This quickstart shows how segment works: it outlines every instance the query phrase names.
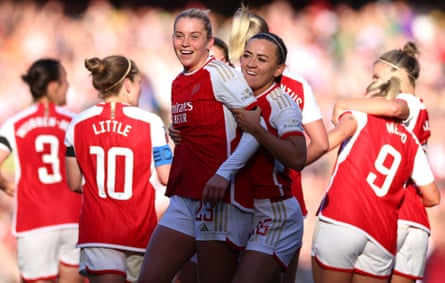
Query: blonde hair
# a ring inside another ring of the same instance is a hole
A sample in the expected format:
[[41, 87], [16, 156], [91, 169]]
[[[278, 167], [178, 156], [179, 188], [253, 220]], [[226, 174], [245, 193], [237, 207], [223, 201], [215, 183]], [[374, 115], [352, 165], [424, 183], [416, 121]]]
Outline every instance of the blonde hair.
[[233, 17], [232, 24], [232, 28], [231, 33], [229, 39], [229, 51], [232, 62], [238, 62], [243, 53], [247, 40], [257, 33], [264, 32], [268, 32], [269, 28], [265, 20], [261, 17], [255, 14], [249, 12], [246, 6], [242, 5], [235, 13]]
[[396, 97], [400, 92], [400, 79], [396, 77], [392, 76], [388, 81], [378, 80], [373, 81], [366, 89], [367, 93], [374, 93], [372, 97], [379, 96], [383, 97], [387, 100], [390, 100]]
[[378, 58], [377, 62], [382, 62], [390, 66], [395, 70], [402, 69], [407, 73], [409, 80], [412, 86], [415, 86], [415, 81], [418, 79], [420, 71], [420, 65], [417, 58], [419, 52], [415, 43], [411, 42], [407, 42], [402, 49], [397, 49], [391, 50], [385, 53]]

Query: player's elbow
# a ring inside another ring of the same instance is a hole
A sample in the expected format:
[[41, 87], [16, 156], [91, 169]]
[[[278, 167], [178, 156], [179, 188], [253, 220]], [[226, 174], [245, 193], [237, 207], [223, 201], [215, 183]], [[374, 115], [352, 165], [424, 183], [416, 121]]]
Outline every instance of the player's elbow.
[[165, 164], [156, 168], [157, 173], [160, 184], [165, 185], [163, 186], [167, 185], [168, 180], [169, 176], [170, 168], [171, 168], [171, 164]]
[[390, 104], [388, 111], [389, 112], [391, 117], [395, 117], [401, 120], [404, 120], [408, 118], [409, 114], [409, 110], [405, 104], [399, 102], [395, 102]]
[[69, 189], [74, 192], [81, 193], [82, 191], [82, 185], [81, 181], [78, 180], [74, 178], [67, 176], [67, 184]]
[[305, 167], [307, 158], [306, 151], [301, 151], [292, 158], [291, 159], [288, 163], [287, 166], [295, 170], [300, 171]]
[[292, 139], [293, 147], [294, 145], [293, 149], [292, 154], [288, 155], [290, 156], [287, 166], [295, 170], [300, 171], [305, 167], [307, 160], [307, 154], [306, 141], [304, 137], [305, 136], [303, 136]]
[[303, 170], [304, 166], [305, 168], [306, 162], [305, 163], [306, 159], [307, 158], [304, 158], [304, 162], [295, 162], [292, 167], [295, 170], [299, 171]]
[[327, 138], [325, 141], [317, 143], [317, 146], [318, 152], [317, 156], [321, 156], [328, 152], [329, 148], [329, 142]]
[[431, 207], [436, 206], [440, 204], [440, 196], [439, 196], [435, 198], [424, 199], [426, 198], [423, 199], [423, 203], [425, 207]]
[[431, 199], [423, 199], [423, 203], [425, 207], [431, 207], [436, 206], [440, 204], [440, 198], [438, 199], [433, 200]]
[[426, 191], [422, 191], [422, 201], [425, 207], [431, 207], [439, 205], [441, 200], [441, 195], [439, 190], [435, 184], [434, 184], [430, 190]]

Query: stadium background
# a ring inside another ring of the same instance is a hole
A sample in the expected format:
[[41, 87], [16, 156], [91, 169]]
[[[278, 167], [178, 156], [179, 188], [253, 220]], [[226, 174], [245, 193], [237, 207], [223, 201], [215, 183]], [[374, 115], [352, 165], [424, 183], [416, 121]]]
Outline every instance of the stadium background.
[[[260, 7], [264, 5], [269, 4], [274, 1], [268, 0], [231, 0], [195, 1], [173, 0], [110, 0], [109, 2], [118, 8], [127, 7], [135, 8], [149, 5], [154, 7], [158, 7], [169, 10], [181, 9], [188, 5], [198, 4], [199, 5], [203, 4], [208, 8], [225, 16], [231, 16], [234, 10], [239, 7], [240, 3], [244, 3], [250, 7]], [[342, 0], [336, 0], [332, 1], [326, 0], [308, 0], [304, 1], [300, 0], [289, 0], [290, 5], [295, 9], [300, 9], [307, 6], [315, 4], [322, 5], [327, 5], [333, 7], [337, 5], [346, 3], [353, 8], [358, 9], [371, 2], [375, 2], [377, 1], [355, 0], [346, 1]], [[63, 1], [68, 12], [75, 14], [83, 12], [87, 8], [90, 3], [95, 2], [90, 0], [83, 0], [71, 1]], [[432, 0], [422, 1], [417, 1], [413, 0], [407, 1], [400, 1], [398, 2], [403, 2], [421, 9], [440, 8], [445, 8], [445, 2]], [[37, 3], [45, 3], [49, 0], [38, 0]], [[395, 2], [393, 1], [379, 1], [382, 2]]]

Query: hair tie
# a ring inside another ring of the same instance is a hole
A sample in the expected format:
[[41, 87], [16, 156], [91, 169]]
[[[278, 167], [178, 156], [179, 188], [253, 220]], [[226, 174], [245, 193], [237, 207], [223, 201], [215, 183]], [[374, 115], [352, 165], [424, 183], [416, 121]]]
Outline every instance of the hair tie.
[[391, 67], [397, 70], [402, 70], [406, 72], [409, 77], [415, 81], [417, 79], [415, 78], [406, 70], [384, 59], [380, 58], [377, 60], [385, 64], [386, 64]]
[[280, 60], [281, 64], [285, 64], [285, 56], [286, 56], [284, 48], [277, 38], [275, 36], [268, 32], [262, 32], [257, 34], [257, 35], [261, 35], [266, 37], [270, 39], [278, 46], [281, 57]]
[[108, 91], [116, 86], [120, 83], [127, 77], [131, 70], [131, 61], [127, 58], [126, 58], [128, 63], [128, 67], [126, 71], [122, 77], [116, 82], [111, 86], [105, 89], [104, 91]]

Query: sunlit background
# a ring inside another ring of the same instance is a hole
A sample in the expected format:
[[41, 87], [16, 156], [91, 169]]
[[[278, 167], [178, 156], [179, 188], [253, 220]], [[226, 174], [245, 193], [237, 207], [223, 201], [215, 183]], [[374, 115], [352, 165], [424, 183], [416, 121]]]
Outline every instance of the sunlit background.
[[[77, 112], [97, 102], [97, 94], [91, 86], [90, 78], [83, 64], [85, 58], [95, 56], [102, 57], [114, 54], [123, 54], [134, 60], [145, 75], [141, 107], [156, 112], [169, 124], [169, 103], [171, 82], [181, 69], [171, 46], [172, 22], [177, 13], [184, 8], [193, 6], [210, 9], [215, 35], [227, 41], [231, 26], [231, 16], [240, 4], [234, 1], [228, 2], [220, 0], [213, 3], [174, 1], [112, 1], [0, 1], [0, 124], [8, 117], [26, 107], [32, 102], [28, 89], [20, 78], [35, 59], [42, 57], [52, 57], [60, 59], [66, 68], [70, 85], [67, 106], [70, 110]], [[429, 143], [428, 155], [444, 196], [445, 170], [445, 79], [444, 75], [445, 51], [445, 14], [443, 8], [433, 1], [415, 5], [405, 1], [353, 1], [349, 4], [338, 1], [251, 1], [250, 7], [252, 11], [264, 17], [269, 24], [271, 31], [281, 36], [289, 49], [288, 64], [291, 69], [300, 73], [310, 82], [323, 113], [326, 126], [329, 130], [333, 103], [340, 97], [360, 97], [371, 79], [372, 65], [377, 56], [390, 49], [401, 48], [407, 40], [415, 41], [420, 50], [421, 73], [416, 88], [416, 95], [424, 99], [430, 114], [432, 136]], [[331, 152], [303, 171], [304, 193], [310, 214], [305, 221], [305, 233], [297, 282], [310, 283], [310, 249], [314, 215], [325, 189], [335, 156]], [[16, 258], [16, 242], [11, 233], [11, 220], [13, 200], [0, 192], [0, 283], [19, 282]], [[428, 210], [432, 224], [430, 261], [427, 266], [428, 274], [442, 272], [439, 282], [425, 278], [424, 283], [443, 282], [445, 259], [445, 205], [443, 200], [440, 206]], [[13, 179], [14, 174], [11, 160], [1, 169]]]

